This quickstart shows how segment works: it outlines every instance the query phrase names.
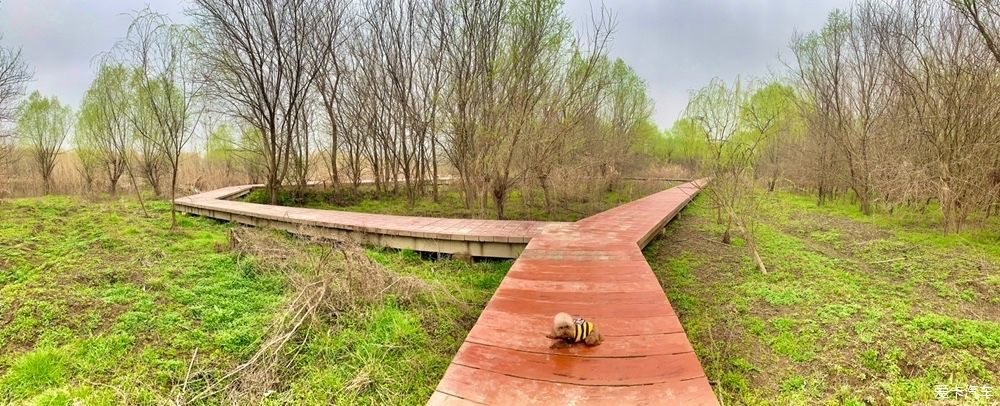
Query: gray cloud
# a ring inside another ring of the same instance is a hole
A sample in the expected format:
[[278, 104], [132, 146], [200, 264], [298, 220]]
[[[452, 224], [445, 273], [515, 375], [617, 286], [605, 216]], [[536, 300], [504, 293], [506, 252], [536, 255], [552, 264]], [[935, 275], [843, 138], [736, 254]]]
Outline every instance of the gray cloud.
[[[850, 0], [607, 0], [605, 4], [615, 15], [618, 24], [611, 55], [624, 59], [647, 81], [657, 106], [654, 118], [661, 127], [670, 126], [684, 108], [689, 90], [697, 89], [716, 76], [729, 80], [739, 75], [745, 78], [766, 76], [772, 71], [784, 71], [777, 57], [787, 53], [787, 45], [794, 30], [811, 31], [821, 27], [829, 11], [837, 7], [846, 7]], [[0, 0], [0, 34], [4, 35], [3, 46], [22, 47], [26, 60], [35, 70], [35, 80], [29, 86], [46, 94], [55, 94], [64, 102], [77, 105], [93, 78], [94, 70], [92, 62], [95, 56], [110, 49], [126, 32], [130, 19], [127, 14], [146, 6], [168, 15], [176, 21], [186, 21], [183, 11], [187, 2], [175, 0], [89, 0]], [[591, 7], [600, 8], [600, 1], [582, 0], [567, 0], [566, 13], [582, 28], [589, 19]]]
[[92, 62], [99, 55], [110, 50], [126, 33], [131, 19], [128, 15], [149, 5], [151, 9], [168, 15], [176, 21], [185, 21], [182, 4], [175, 0], [144, 1], [140, 0], [116, 0], [112, 1], [96, 0], [0, 0], [0, 33], [3, 47], [21, 48], [26, 61], [35, 73], [33, 82], [29, 84], [29, 91], [38, 90], [46, 95], [55, 95], [63, 102], [74, 106], [78, 105], [94, 76], [95, 68]]
[[[788, 44], [795, 31], [812, 31], [821, 28], [831, 9], [849, 7], [849, 0], [608, 0], [604, 4], [614, 14], [617, 24], [611, 55], [624, 60], [648, 82], [650, 94], [656, 102], [655, 121], [662, 127], [669, 127], [686, 106], [689, 91], [702, 87], [715, 76], [730, 81], [739, 76], [744, 79], [765, 78], [785, 70], [778, 55], [787, 55]], [[591, 8], [599, 9], [600, 1], [567, 0], [565, 13], [577, 23], [578, 31], [588, 22]]]

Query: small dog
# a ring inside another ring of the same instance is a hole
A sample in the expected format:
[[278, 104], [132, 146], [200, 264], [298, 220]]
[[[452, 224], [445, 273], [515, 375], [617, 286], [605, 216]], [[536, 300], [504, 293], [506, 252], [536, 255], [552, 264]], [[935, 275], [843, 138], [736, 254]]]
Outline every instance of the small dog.
[[554, 316], [553, 323], [552, 333], [545, 336], [550, 339], [559, 340], [553, 343], [549, 348], [565, 348], [570, 346], [575, 343], [583, 342], [588, 346], [594, 346], [598, 345], [603, 341], [603, 337], [596, 327], [593, 323], [582, 318], [573, 318], [571, 315], [561, 312]]

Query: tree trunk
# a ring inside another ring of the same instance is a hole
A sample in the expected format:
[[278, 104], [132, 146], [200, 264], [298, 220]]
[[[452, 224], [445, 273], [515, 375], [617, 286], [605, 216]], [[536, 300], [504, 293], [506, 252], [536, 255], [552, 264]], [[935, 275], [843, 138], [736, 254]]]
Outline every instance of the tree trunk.
[[171, 177], [171, 189], [170, 193], [171, 211], [171, 230], [175, 230], [177, 225], [176, 214], [177, 210], [175, 205], [176, 195], [177, 171], [175, 170]]
[[158, 197], [162, 196], [162, 191], [160, 186], [158, 182], [153, 179], [156, 177], [151, 177], [150, 180], [150, 184], [153, 190], [156, 197]]
[[553, 206], [551, 200], [550, 194], [549, 185], [547, 181], [547, 176], [543, 175], [538, 178], [543, 194], [543, 198], [545, 206], [547, 213], [551, 215], [553, 211]]
[[731, 213], [728, 218], [725, 230], [723, 234], [721, 242], [725, 244], [731, 244], [731, 231], [733, 220]]
[[504, 220], [505, 218], [504, 207], [506, 199], [506, 188], [499, 184], [494, 184], [493, 191], [493, 198], [496, 209], [497, 217], [498, 220]]
[[432, 190], [433, 200], [436, 204], [439, 200], [438, 181], [438, 167], [436, 153], [436, 137], [433, 133], [433, 129], [432, 128], [431, 143], [431, 154], [432, 176]]
[[112, 196], [116, 196], [117, 194], [117, 180], [119, 180], [115, 177], [109, 172], [108, 176], [109, 182], [109, 192]]
[[[867, 186], [856, 186], [852, 184], [851, 189], [855, 195], [858, 200], [859, 208], [863, 215], [868, 216], [872, 215], [872, 198], [870, 190]], [[856, 183], [856, 181], [852, 181], [852, 183]]]
[[331, 159], [331, 167], [333, 186], [334, 190], [337, 190], [340, 182], [339, 177], [338, 154], [338, 132], [336, 124], [332, 124], [332, 136]]
[[131, 169], [131, 165], [126, 165], [126, 168], [130, 182], [134, 189], [141, 208], [143, 212], [144, 217], [149, 217], [148, 213], [145, 207], [144, 201], [141, 194], [141, 189], [137, 185], [134, 175], [133, 171]]
[[860, 209], [863, 215], [868, 216], [872, 215], [872, 203], [870, 197], [865, 195], [863, 196], [859, 196], [860, 202]]

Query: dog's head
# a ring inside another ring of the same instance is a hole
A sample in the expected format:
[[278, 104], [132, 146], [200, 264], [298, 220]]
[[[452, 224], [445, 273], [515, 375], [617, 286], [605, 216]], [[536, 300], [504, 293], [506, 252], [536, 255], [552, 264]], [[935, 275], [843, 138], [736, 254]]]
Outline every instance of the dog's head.
[[573, 338], [575, 334], [575, 326], [572, 316], [566, 313], [559, 313], [554, 317], [553, 328], [553, 335], [560, 338]]

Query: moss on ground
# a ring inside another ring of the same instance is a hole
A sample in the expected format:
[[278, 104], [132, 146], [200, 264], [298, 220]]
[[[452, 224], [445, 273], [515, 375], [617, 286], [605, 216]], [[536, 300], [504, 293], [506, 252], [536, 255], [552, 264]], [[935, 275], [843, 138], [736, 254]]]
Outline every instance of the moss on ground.
[[997, 294], [1000, 265], [1000, 221], [996, 218], [960, 234], [946, 235], [939, 232], [934, 217], [909, 212], [863, 216], [847, 201], [816, 208], [812, 198], [782, 192], [766, 196], [761, 210], [758, 243], [769, 273], [761, 274], [739, 244], [719, 244], [722, 231], [706, 198], [698, 197], [645, 252], [679, 316], [718, 396], [727, 404], [811, 405], [816, 404], [908, 404], [935, 401], [934, 385], [1000, 387], [1000, 298]]
[[[160, 404], [192, 394], [248, 359], [261, 345], [270, 325], [294, 292], [286, 275], [266, 271], [254, 258], [238, 255], [229, 248], [230, 225], [196, 217], [180, 216], [178, 231], [169, 232], [169, 204], [160, 201], [150, 202], [150, 216], [145, 218], [137, 205], [129, 199], [93, 202], [77, 198], [52, 197], [0, 201], [0, 404], [138, 404]], [[425, 259], [413, 253], [367, 249], [365, 254], [394, 273], [413, 276], [438, 288], [405, 302], [393, 297], [331, 317], [300, 332], [276, 390], [265, 398], [265, 404], [409, 404], [425, 402], [484, 304], [509, 268], [510, 261], [467, 264], [458, 261]], [[220, 403], [222, 392], [200, 403]]]

